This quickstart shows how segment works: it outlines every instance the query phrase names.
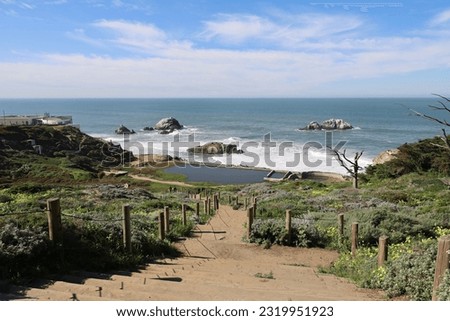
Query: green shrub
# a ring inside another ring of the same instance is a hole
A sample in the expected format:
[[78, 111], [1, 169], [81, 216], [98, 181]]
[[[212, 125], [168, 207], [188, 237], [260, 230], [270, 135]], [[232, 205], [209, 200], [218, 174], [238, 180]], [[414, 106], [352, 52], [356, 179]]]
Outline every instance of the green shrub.
[[450, 301], [450, 270], [447, 270], [445, 274], [437, 291], [437, 298], [441, 301]]
[[434, 172], [446, 175], [450, 175], [450, 150], [440, 147], [443, 143], [440, 137], [434, 137], [436, 138], [425, 139], [415, 143], [405, 144], [399, 147], [399, 151], [395, 158], [383, 164], [370, 166], [367, 168], [366, 173], [368, 178], [374, 178], [378, 179], [393, 178], [399, 177], [406, 174], [415, 172], [419, 173], [424, 172]]
[[338, 276], [348, 278], [360, 286], [368, 288], [379, 288], [384, 275], [383, 269], [378, 269], [377, 264], [377, 252], [376, 248], [359, 248], [354, 257], [349, 251], [341, 253], [339, 257], [329, 269], [330, 272]]
[[16, 279], [26, 277], [34, 276], [44, 272], [48, 269], [49, 262], [54, 252], [52, 247], [45, 232], [38, 230], [34, 230], [27, 228], [20, 228], [15, 225], [10, 223], [3, 226], [0, 231], [0, 273], [1, 278], [5, 278]]
[[280, 219], [258, 219], [254, 221], [249, 241], [258, 244], [265, 244], [267, 247], [273, 244], [282, 245], [292, 245], [298, 247], [308, 247], [318, 245], [319, 233], [314, 225], [312, 220], [307, 218], [301, 219], [297, 218], [293, 218], [291, 228], [291, 242], [289, 243], [288, 236], [284, 221]]
[[425, 242], [417, 245], [411, 253], [407, 252], [401, 255], [396, 259], [388, 262], [386, 269], [386, 275], [382, 283], [382, 287], [386, 292], [389, 297], [394, 297], [403, 295], [407, 295], [412, 300], [431, 300], [433, 281], [434, 283], [434, 273], [437, 250], [436, 242]]

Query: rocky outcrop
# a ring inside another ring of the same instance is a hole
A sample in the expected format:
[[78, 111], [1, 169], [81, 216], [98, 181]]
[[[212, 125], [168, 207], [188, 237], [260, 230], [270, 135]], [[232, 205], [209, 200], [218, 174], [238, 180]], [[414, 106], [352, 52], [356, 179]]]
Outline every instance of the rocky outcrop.
[[233, 144], [226, 144], [218, 142], [212, 142], [199, 146], [187, 149], [189, 153], [200, 154], [207, 154], [220, 155], [224, 154], [243, 153], [243, 151], [238, 149], [237, 145]]
[[390, 150], [387, 150], [381, 153], [375, 157], [373, 161], [373, 165], [377, 165], [385, 163], [392, 160], [396, 158], [399, 151], [398, 149], [394, 149]]
[[[41, 157], [52, 158], [65, 158], [64, 164], [65, 168], [77, 168], [91, 173], [95, 176], [106, 168], [115, 168], [135, 160], [133, 153], [122, 149], [121, 145], [95, 138], [85, 134], [75, 127], [69, 126], [43, 126], [0, 126], [0, 181], [13, 175], [17, 178], [27, 175], [24, 170], [16, 172], [24, 164], [23, 159], [25, 155], [28, 163], [33, 163], [33, 159], [39, 162], [46, 161]], [[49, 165], [49, 174], [52, 171], [55, 166]], [[35, 147], [40, 146], [38, 155]], [[48, 160], [49, 164], [53, 164], [55, 161]], [[64, 175], [59, 174], [63, 180]], [[55, 175], [56, 179], [60, 179]]]
[[158, 131], [162, 134], [167, 134], [172, 132], [183, 128], [183, 125], [180, 124], [178, 120], [172, 117], [168, 118], [164, 118], [159, 121], [154, 127], [154, 129]]
[[299, 129], [301, 130], [344, 130], [351, 129], [354, 127], [349, 123], [347, 122], [342, 119], [330, 119], [322, 122], [321, 124], [315, 121], [309, 123], [306, 127], [302, 128]]
[[135, 131], [133, 130], [128, 129], [126, 126], [122, 125], [120, 127], [115, 130], [115, 133], [119, 135], [128, 134], [135, 134]]

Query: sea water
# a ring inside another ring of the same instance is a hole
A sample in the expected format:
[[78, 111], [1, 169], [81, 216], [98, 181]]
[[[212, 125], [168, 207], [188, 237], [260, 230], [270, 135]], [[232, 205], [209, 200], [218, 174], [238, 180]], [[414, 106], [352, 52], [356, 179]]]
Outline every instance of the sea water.
[[[382, 151], [441, 134], [440, 126], [436, 123], [417, 116], [414, 111], [444, 117], [428, 106], [437, 104], [438, 96], [428, 98], [407, 98], [271, 99], [6, 99], [0, 100], [0, 111], [2, 115], [17, 114], [42, 114], [47, 112], [53, 115], [72, 115], [74, 123], [78, 124], [83, 132], [121, 145], [137, 154], [148, 153], [166, 154], [196, 161], [294, 171], [321, 171], [346, 173], [332, 156], [331, 148], [338, 149], [341, 153], [345, 151], [349, 158], [353, 158], [356, 152], [364, 151], [359, 163], [364, 167], [372, 163], [374, 157]], [[204, 158], [190, 156], [187, 152], [188, 147], [213, 141], [236, 144], [245, 153]], [[331, 118], [340, 118], [352, 124], [354, 129], [341, 131], [308, 131], [298, 130], [312, 121], [321, 122]], [[144, 132], [143, 127], [153, 127], [160, 119], [174, 116], [185, 128], [163, 136], [156, 131]], [[136, 130], [136, 134], [125, 137], [114, 132], [121, 125]]]

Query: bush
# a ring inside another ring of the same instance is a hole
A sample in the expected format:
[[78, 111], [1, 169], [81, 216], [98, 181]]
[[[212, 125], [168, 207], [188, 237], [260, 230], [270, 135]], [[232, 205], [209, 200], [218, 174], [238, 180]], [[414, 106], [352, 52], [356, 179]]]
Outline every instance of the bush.
[[446, 273], [443, 278], [439, 287], [437, 291], [437, 298], [441, 301], [450, 301], [450, 270], [447, 270]]
[[414, 172], [434, 172], [446, 175], [450, 175], [450, 150], [438, 146], [442, 144], [442, 139], [436, 136], [435, 138], [425, 139], [415, 143], [409, 144], [405, 144], [399, 147], [399, 151], [395, 158], [385, 163], [368, 167], [366, 173], [368, 178], [379, 178], [377, 179], [394, 178], [399, 177], [406, 174]]
[[49, 261], [52, 262], [51, 258], [54, 253], [52, 246], [48, 240], [48, 236], [45, 232], [32, 230], [28, 228], [19, 228], [13, 224], [5, 224], [0, 231], [0, 265], [1, 269], [0, 272], [2, 278], [16, 279], [26, 277], [34, 276], [44, 272], [49, 268]]
[[435, 242], [427, 242], [417, 246], [412, 253], [405, 253], [401, 255], [396, 259], [387, 263], [386, 270], [386, 275], [382, 283], [382, 288], [390, 298], [403, 295], [407, 295], [412, 300], [418, 301], [421, 300], [431, 300], [434, 277], [435, 263], [437, 252], [437, 247]]
[[335, 261], [329, 270], [332, 273], [338, 276], [348, 278], [355, 282], [359, 286], [369, 288], [379, 288], [384, 277], [385, 272], [383, 268], [377, 268], [377, 248], [359, 248], [354, 257], [350, 252], [341, 253], [340, 257]]
[[258, 244], [264, 244], [268, 246], [275, 244], [280, 245], [292, 245], [298, 247], [308, 247], [318, 245], [319, 233], [314, 225], [312, 220], [307, 218], [300, 219], [296, 218], [292, 219], [291, 243], [289, 244], [288, 236], [284, 221], [280, 219], [263, 219], [265, 220], [258, 219], [254, 221], [249, 241]]

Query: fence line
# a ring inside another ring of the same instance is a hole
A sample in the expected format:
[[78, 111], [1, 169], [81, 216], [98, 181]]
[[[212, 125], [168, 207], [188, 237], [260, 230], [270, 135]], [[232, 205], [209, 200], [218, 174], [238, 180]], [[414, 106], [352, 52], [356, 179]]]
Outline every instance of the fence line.
[[44, 210], [36, 211], [31, 211], [18, 212], [4, 213], [0, 213], [0, 217], [14, 216], [18, 216], [33, 215], [42, 214], [46, 212], [45, 208]]

